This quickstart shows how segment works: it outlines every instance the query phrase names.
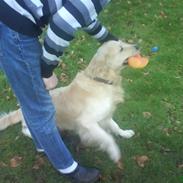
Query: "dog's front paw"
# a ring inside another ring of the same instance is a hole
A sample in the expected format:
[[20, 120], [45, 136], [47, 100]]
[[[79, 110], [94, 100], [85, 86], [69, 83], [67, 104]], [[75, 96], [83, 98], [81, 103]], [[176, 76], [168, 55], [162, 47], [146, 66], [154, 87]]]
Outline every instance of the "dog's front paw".
[[22, 129], [22, 133], [26, 136], [30, 138], [32, 138], [31, 134], [28, 128], [27, 127], [23, 127]]
[[132, 130], [121, 130], [120, 132], [120, 136], [124, 138], [130, 138], [135, 135], [135, 132]]

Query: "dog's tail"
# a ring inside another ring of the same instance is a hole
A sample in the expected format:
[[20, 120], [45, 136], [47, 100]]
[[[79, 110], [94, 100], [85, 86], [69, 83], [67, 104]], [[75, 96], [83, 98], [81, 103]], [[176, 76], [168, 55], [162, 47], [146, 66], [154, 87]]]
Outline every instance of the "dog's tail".
[[4, 113], [0, 115], [0, 131], [3, 130], [12, 125], [20, 122], [22, 118], [21, 115], [21, 111], [19, 108], [18, 110], [8, 113], [9, 114]]

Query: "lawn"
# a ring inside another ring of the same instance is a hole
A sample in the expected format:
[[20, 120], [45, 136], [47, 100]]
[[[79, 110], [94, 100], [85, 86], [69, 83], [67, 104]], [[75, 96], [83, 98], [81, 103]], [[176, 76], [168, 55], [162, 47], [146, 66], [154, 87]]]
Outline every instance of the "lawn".
[[[100, 16], [100, 20], [116, 35], [122, 39], [139, 44], [143, 54], [150, 56], [150, 64], [144, 69], [138, 70], [127, 68], [122, 72], [123, 80], [123, 84], [126, 94], [124, 103], [119, 105], [114, 117], [121, 127], [134, 129], [136, 135], [131, 139], [127, 139], [116, 138], [122, 152], [125, 165], [125, 169], [123, 172], [117, 169], [107, 155], [92, 148], [87, 148], [76, 151], [78, 145], [65, 141], [76, 159], [83, 165], [98, 167], [102, 173], [101, 183], [174, 183], [183, 183], [183, 62], [183, 53], [182, 49], [183, 41], [183, 5], [182, 0], [161, 0], [147, 1], [138, 0], [130, 1], [116, 0], [111, 3]], [[68, 180], [59, 175], [52, 167], [44, 155], [36, 153], [31, 140], [21, 134], [21, 126], [17, 124], [0, 133], [0, 183], [67, 183]], [[78, 71], [86, 67], [86, 66], [99, 45], [94, 39], [89, 37], [84, 32], [79, 32], [69, 48], [66, 52], [63, 58], [64, 61], [60, 68], [56, 71], [60, 79], [59, 86], [67, 85], [74, 77]], [[0, 112], [7, 112], [18, 108], [16, 100], [12, 92], [4, 75], [0, 72]], [[18, 155], [20, 165], [13, 169], [10, 160]], [[147, 157], [148, 161], [144, 163], [144, 167], [139, 166], [137, 159], [143, 155]], [[151, 47], [158, 46], [159, 50], [155, 53], [151, 53]]]

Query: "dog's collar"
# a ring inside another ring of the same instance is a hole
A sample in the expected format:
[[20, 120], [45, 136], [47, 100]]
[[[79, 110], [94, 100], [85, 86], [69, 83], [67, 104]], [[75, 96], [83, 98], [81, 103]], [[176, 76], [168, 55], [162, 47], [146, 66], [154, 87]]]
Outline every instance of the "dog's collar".
[[108, 80], [98, 77], [93, 77], [89, 76], [86, 72], [84, 73], [85, 75], [86, 76], [91, 79], [95, 81], [104, 83], [105, 84], [112, 85], [115, 83], [112, 81]]
[[101, 78], [97, 77], [93, 77], [95, 78], [91, 78], [94, 80], [105, 84], [112, 85], [113, 85], [113, 81], [111, 81]]
[[94, 77], [93, 80], [104, 83], [109, 85], [113, 85], [113, 81], [103, 79], [103, 78], [98, 77]]

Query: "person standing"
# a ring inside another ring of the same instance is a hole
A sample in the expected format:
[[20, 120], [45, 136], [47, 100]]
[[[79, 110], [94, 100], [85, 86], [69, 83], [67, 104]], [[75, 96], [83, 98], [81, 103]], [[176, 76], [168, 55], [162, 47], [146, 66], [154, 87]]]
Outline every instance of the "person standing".
[[[24, 0], [0, 0], [0, 64], [7, 77], [21, 107], [25, 120], [33, 139], [35, 145], [38, 152], [44, 152], [56, 170], [76, 182], [95, 182], [99, 177], [100, 174], [98, 169], [83, 167], [77, 163], [65, 145], [60, 135], [56, 126], [55, 114], [55, 110], [50, 96], [48, 90], [56, 87], [58, 80], [53, 70], [59, 65], [59, 57], [63, 55], [65, 48], [69, 47], [70, 43], [74, 38], [77, 30], [82, 29], [102, 43], [111, 40], [119, 40], [109, 32], [97, 19], [98, 15], [110, 0]], [[38, 37], [46, 25], [47, 29], [43, 46], [39, 42]]]

